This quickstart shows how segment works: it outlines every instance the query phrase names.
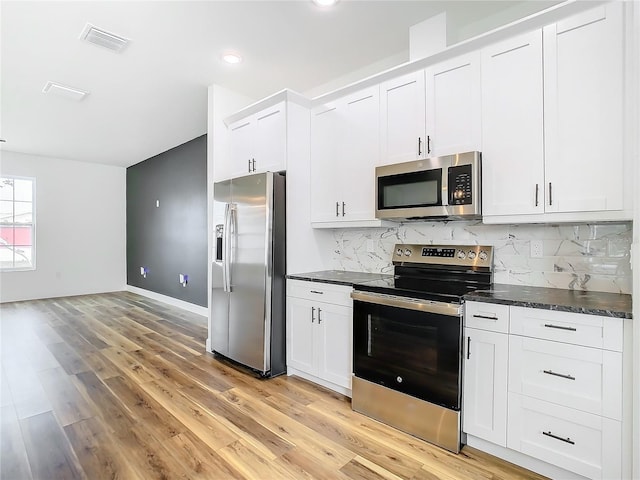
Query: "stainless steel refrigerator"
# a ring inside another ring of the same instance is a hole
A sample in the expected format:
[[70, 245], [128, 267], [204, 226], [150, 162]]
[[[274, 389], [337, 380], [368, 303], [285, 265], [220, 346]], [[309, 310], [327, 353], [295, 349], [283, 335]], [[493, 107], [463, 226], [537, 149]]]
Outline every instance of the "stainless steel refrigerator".
[[266, 172], [232, 179], [214, 184], [214, 220], [216, 224], [215, 260], [212, 267], [212, 320], [211, 344], [213, 352], [250, 368], [264, 377], [279, 375], [286, 372], [285, 335], [285, 283], [286, 261], [285, 202], [285, 173]]

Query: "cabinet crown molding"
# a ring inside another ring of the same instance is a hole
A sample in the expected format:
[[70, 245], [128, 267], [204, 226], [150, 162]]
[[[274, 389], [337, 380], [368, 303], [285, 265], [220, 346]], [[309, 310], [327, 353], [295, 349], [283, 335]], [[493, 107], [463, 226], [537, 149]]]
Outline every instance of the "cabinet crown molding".
[[292, 102], [300, 105], [306, 108], [310, 108], [311, 100], [303, 95], [290, 89], [284, 89], [267, 97], [247, 106], [224, 119], [224, 122], [227, 127], [235, 122], [264, 109], [272, 106], [282, 101]]

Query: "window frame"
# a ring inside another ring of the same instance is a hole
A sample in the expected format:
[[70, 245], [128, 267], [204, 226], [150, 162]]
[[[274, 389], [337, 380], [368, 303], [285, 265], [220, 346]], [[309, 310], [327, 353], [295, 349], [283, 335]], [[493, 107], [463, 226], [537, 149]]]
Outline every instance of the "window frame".
[[[27, 267], [15, 267], [15, 254], [14, 252], [13, 267], [4, 267], [0, 265], [0, 272], [4, 273], [6, 272], [29, 271], [36, 270], [36, 189], [36, 177], [5, 174], [0, 174], [0, 180], [4, 179], [21, 180], [27, 180], [31, 182], [32, 188], [31, 192], [32, 220], [30, 224], [20, 224], [23, 225], [30, 225], [32, 230], [31, 235], [31, 247], [32, 251], [31, 258], [31, 265]], [[15, 190], [11, 201], [14, 206], [13, 213], [13, 223], [5, 225], [15, 227], [16, 226], [15, 219]], [[16, 246], [14, 243], [13, 247], [15, 250]]]

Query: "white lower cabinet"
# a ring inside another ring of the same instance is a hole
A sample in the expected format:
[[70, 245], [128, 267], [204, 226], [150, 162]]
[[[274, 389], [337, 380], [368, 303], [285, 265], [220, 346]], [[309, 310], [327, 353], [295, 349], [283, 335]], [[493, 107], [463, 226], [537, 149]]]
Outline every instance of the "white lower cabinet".
[[623, 442], [625, 415], [625, 394], [629, 388], [624, 382], [623, 371], [630, 366], [630, 355], [624, 353], [625, 319], [477, 302], [466, 302], [465, 307], [465, 351], [463, 397], [463, 431], [472, 437], [470, 443], [476, 438], [504, 448], [496, 452], [512, 462], [520, 460], [530, 469], [529, 458], [544, 465], [546, 475], [555, 468], [563, 469], [550, 476], [562, 476], [563, 470], [591, 479], [624, 479], [630, 459], [623, 458]]
[[463, 429], [466, 433], [474, 435], [501, 446], [506, 446], [507, 424], [507, 382], [508, 334], [480, 330], [473, 328], [465, 328], [466, 348], [464, 366]]
[[287, 291], [287, 366], [288, 374], [294, 374], [315, 382], [344, 394], [350, 395], [352, 370], [352, 301], [350, 297], [351, 287], [298, 280], [288, 280]]
[[508, 398], [508, 447], [512, 449], [565, 469], [591, 479], [623, 479], [621, 471], [622, 464], [621, 453], [622, 433], [621, 422], [567, 407], [510, 392]]

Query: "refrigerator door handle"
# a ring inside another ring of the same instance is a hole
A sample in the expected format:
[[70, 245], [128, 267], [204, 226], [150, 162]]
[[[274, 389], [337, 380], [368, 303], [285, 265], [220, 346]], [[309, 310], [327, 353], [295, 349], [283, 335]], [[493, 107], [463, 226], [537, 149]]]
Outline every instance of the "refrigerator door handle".
[[223, 256], [222, 260], [223, 266], [222, 272], [223, 276], [223, 291], [227, 292], [231, 292], [230, 270], [231, 254], [231, 235], [232, 213], [232, 204], [227, 203], [225, 206], [223, 233]]

